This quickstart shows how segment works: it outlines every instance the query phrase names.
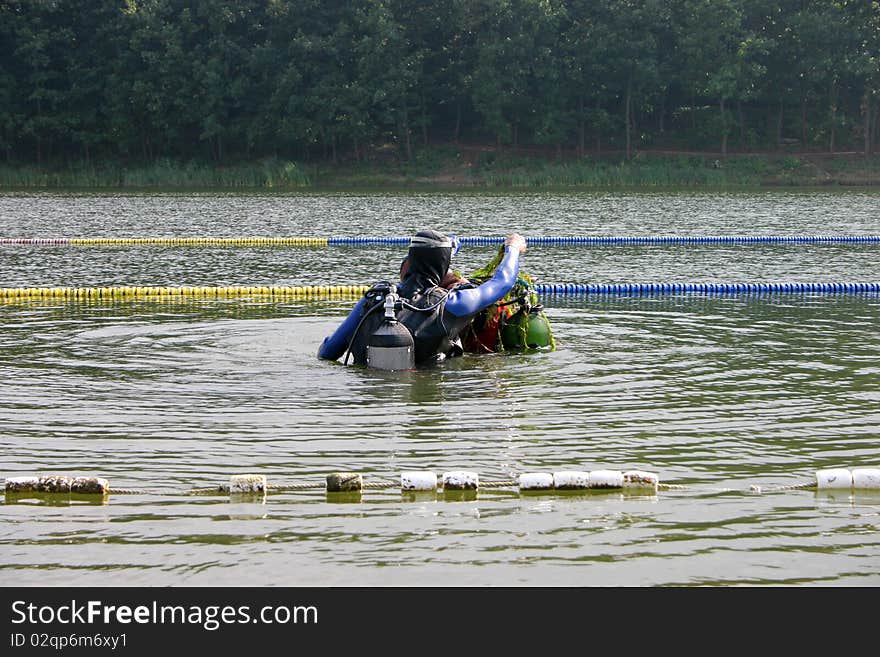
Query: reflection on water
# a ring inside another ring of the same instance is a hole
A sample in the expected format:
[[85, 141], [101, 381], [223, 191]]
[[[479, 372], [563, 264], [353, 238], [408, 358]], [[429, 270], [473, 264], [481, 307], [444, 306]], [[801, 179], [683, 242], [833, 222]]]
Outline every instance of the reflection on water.
[[[113, 487], [144, 490], [140, 495], [112, 495], [104, 505], [25, 498], [0, 504], [1, 577], [9, 584], [111, 584], [119, 574], [131, 585], [546, 584], [550, 585], [783, 584], [878, 585], [880, 495], [783, 489], [810, 480], [820, 467], [880, 466], [877, 429], [880, 424], [880, 296], [801, 296], [681, 297], [545, 298], [559, 347], [554, 353], [470, 355], [428, 369], [402, 373], [373, 372], [316, 360], [317, 344], [339, 323], [351, 302], [235, 302], [80, 304], [0, 304], [0, 476], [63, 473], [105, 475]], [[541, 234], [826, 233], [830, 224], [847, 233], [878, 233], [876, 194], [715, 195], [331, 196], [114, 196], [0, 195], [0, 235], [9, 236], [163, 234], [169, 225], [181, 234], [296, 234], [319, 227], [330, 233], [407, 233], [422, 223], [474, 226], [473, 234], [520, 229], [542, 213]], [[399, 255], [393, 247], [255, 249], [14, 247], [0, 247], [0, 285], [344, 283], [387, 278]], [[878, 280], [874, 247], [863, 245], [529, 248], [524, 266], [548, 280]], [[265, 503], [185, 494], [190, 488], [224, 484], [233, 473], [266, 473], [270, 484], [320, 483], [328, 472], [359, 471], [367, 481], [394, 482], [402, 470], [474, 470], [485, 480], [506, 480], [526, 471], [651, 469], [665, 482], [685, 486], [652, 494], [519, 495], [508, 489], [484, 489], [463, 499], [402, 495], [398, 488], [368, 489], [357, 499], [333, 500], [317, 489], [269, 494]], [[482, 264], [493, 249], [462, 251], [462, 269]]]

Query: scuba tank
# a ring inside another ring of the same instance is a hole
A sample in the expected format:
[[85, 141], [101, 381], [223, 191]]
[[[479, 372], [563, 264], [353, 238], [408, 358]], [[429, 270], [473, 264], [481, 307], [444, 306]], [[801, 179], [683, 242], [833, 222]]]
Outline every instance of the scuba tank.
[[396, 370], [406, 370], [415, 368], [415, 353], [413, 337], [408, 328], [397, 320], [395, 311], [399, 302], [396, 294], [390, 292], [385, 295], [384, 308], [385, 314], [382, 322], [369, 338], [366, 347], [366, 365], [372, 368], [391, 371]]
[[412, 300], [399, 296], [390, 282], [382, 281], [373, 285], [366, 293], [360, 319], [349, 342], [343, 363], [348, 364], [349, 356], [353, 356], [356, 365], [391, 371], [412, 369], [431, 360], [439, 360], [448, 355], [461, 355], [461, 346], [458, 340], [449, 340], [439, 328], [447, 328], [440, 317], [442, 302], [445, 298], [445, 292], [437, 298], [434, 294], [418, 295]]

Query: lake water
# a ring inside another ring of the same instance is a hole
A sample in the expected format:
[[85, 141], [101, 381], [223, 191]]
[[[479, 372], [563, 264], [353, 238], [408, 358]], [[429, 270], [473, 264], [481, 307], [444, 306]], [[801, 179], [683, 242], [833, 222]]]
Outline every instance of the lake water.
[[[880, 467], [880, 297], [876, 295], [678, 295], [649, 297], [544, 297], [559, 349], [551, 353], [466, 356], [430, 369], [391, 375], [316, 360], [316, 348], [349, 311], [352, 301], [238, 300], [168, 303], [0, 303], [0, 477], [56, 473], [104, 476], [116, 487], [144, 492], [110, 496], [104, 504], [39, 499], [0, 502], [0, 578], [5, 586], [476, 585], [621, 586], [682, 585], [880, 585], [880, 493], [800, 490], [823, 467]], [[407, 236], [424, 225], [465, 236], [501, 236], [512, 231], [535, 235], [880, 235], [880, 194], [873, 191], [782, 191], [728, 193], [484, 193], [180, 194], [0, 193], [0, 237], [96, 237]], [[404, 246], [269, 247], [0, 245], [0, 287], [144, 285], [360, 285], [395, 277]], [[532, 245], [523, 257], [523, 270], [546, 283], [880, 281], [877, 244]], [[265, 504], [186, 494], [191, 488], [223, 484], [235, 473], [263, 473], [271, 484], [322, 483], [327, 472], [360, 471], [367, 482], [394, 482], [403, 470], [473, 470], [486, 480], [507, 480], [525, 472], [598, 469], [654, 471], [669, 487], [654, 494], [521, 495], [514, 489], [482, 489], [473, 499], [405, 498], [396, 487], [365, 491], [359, 500], [329, 499], [322, 489], [270, 493]], [[454, 264], [465, 274], [493, 256], [492, 246], [465, 246]]]

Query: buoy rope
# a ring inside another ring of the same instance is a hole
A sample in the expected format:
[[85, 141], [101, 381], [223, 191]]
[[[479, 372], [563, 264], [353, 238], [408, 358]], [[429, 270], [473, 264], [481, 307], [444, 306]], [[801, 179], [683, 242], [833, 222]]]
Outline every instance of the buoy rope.
[[[268, 484], [265, 475], [253, 474], [233, 475], [226, 484], [180, 490], [111, 487], [108, 481], [101, 477], [50, 475], [7, 478], [4, 483], [7, 502], [16, 500], [19, 495], [28, 498], [37, 495], [67, 495], [72, 498], [118, 495], [168, 496], [176, 497], [197, 495], [228, 496], [231, 500], [261, 498], [264, 502], [268, 493], [323, 490], [328, 494], [359, 495], [364, 490], [382, 490], [398, 488], [401, 493], [475, 493], [480, 489], [511, 489], [513, 493], [618, 492], [642, 495], [651, 492], [692, 489], [688, 485], [660, 482], [656, 473], [637, 470], [629, 471], [596, 470], [591, 472], [565, 471], [550, 473], [525, 473], [514, 479], [480, 480], [478, 473], [463, 471], [446, 472], [440, 479], [431, 471], [401, 473], [398, 481], [387, 480], [365, 481], [360, 473], [334, 473], [326, 476], [325, 480], [283, 484]], [[765, 487], [755, 484], [749, 485], [748, 492], [757, 493], [801, 490], [880, 491], [880, 468], [834, 468], [816, 471], [814, 479], [795, 484]], [[721, 492], [742, 492], [729, 488], [722, 488]]]
[[370, 288], [365, 285], [334, 285], [280, 286], [182, 286], [178, 287], [154, 286], [70, 287], [34, 287], [0, 288], [0, 300], [26, 300], [125, 301], [134, 299], [167, 300], [178, 298], [221, 299], [249, 297], [312, 299], [318, 300], [358, 298]]
[[112, 487], [108, 490], [108, 494], [117, 495], [169, 495], [178, 496], [182, 494], [180, 492], [160, 491], [155, 490], [139, 489], [113, 488]]
[[[174, 490], [119, 488], [111, 487], [107, 493], [113, 495], [170, 496], [174, 497], [189, 496], [225, 496], [229, 494], [229, 488], [226, 484], [213, 486], [192, 488], [185, 490]], [[277, 493], [327, 490], [324, 482], [296, 484], [267, 484], [265, 488], [266, 493]], [[753, 485], [749, 488], [753, 492], [768, 492], [792, 490], [816, 490], [818, 485], [814, 482], [807, 482], [799, 484], [768, 487]], [[513, 480], [485, 481], [480, 479], [479, 489], [519, 489], [519, 483]], [[400, 482], [363, 482], [362, 488], [372, 490], [385, 490], [399, 488]], [[658, 491], [681, 491], [690, 490], [691, 486], [680, 484], [672, 484], [660, 482], [657, 486]]]
[[[171, 301], [182, 298], [191, 299], [231, 299], [244, 298], [334, 300], [357, 299], [370, 288], [365, 285], [274, 286], [188, 286], [176, 287], [154, 286], [70, 287], [34, 287], [0, 288], [0, 302], [13, 302], [37, 300], [124, 302], [134, 300]], [[535, 293], [550, 296], [654, 296], [691, 293], [706, 295], [830, 294], [862, 295], [880, 292], [880, 282], [790, 282], [768, 283], [717, 283], [685, 282], [679, 283], [547, 284], [535, 283]]]
[[660, 482], [657, 484], [658, 490], [687, 490], [690, 488], [686, 485], [678, 484], [669, 484]]
[[[115, 495], [164, 495], [168, 496], [197, 495], [229, 495], [229, 488], [228, 483], [214, 486], [192, 488], [187, 490], [150, 490], [144, 489], [110, 488], [108, 492]], [[264, 487], [267, 493], [296, 492], [314, 490], [326, 490], [325, 482], [317, 482], [282, 484], [268, 484]], [[379, 490], [400, 488], [400, 481], [364, 481], [361, 485], [362, 489]], [[480, 480], [480, 488], [494, 489], [503, 488], [518, 488], [518, 482], [514, 480], [484, 481]]]
[[[193, 495], [200, 496], [229, 495], [229, 484], [220, 485], [174, 490], [108, 487], [107, 493], [115, 495], [186, 496]], [[326, 490], [326, 483], [322, 481], [282, 484], [265, 484], [265, 493], [277, 493]], [[807, 481], [799, 484], [765, 487], [752, 485], [749, 490], [756, 492], [798, 490], [817, 490], [817, 481]], [[520, 483], [512, 478], [501, 480], [479, 480], [479, 489], [516, 489], [520, 487]], [[382, 490], [400, 488], [400, 481], [363, 481], [360, 485], [361, 489]], [[658, 482], [656, 488], [661, 491], [691, 490], [689, 485]]]
[[[118, 495], [182, 496], [193, 495], [211, 496], [216, 495], [229, 495], [229, 484], [223, 484], [214, 486], [193, 488], [186, 490], [170, 490], [122, 488], [110, 487], [107, 494]], [[317, 482], [306, 483], [276, 484], [268, 484], [264, 487], [267, 493], [273, 493], [296, 492], [327, 489], [325, 482]], [[798, 484], [764, 487], [757, 485], [750, 485], [750, 492], [776, 492], [796, 490], [818, 490], [817, 481], [806, 481]], [[519, 489], [519, 481], [507, 479], [494, 481], [488, 480], [479, 480], [479, 489]], [[370, 482], [366, 481], [361, 484], [362, 489], [379, 490], [385, 490], [400, 487], [400, 482], [394, 481], [378, 481]], [[658, 482], [657, 487], [658, 491], [682, 491], [691, 489], [689, 485]]]
[[[880, 243], [880, 235], [705, 235], [683, 236], [678, 235], [586, 236], [526, 236], [526, 241], [531, 245], [584, 245], [591, 246], [621, 244], [665, 245], [670, 244], [724, 244], [787, 243]], [[328, 245], [381, 244], [388, 245], [409, 245], [410, 237], [359, 237], [331, 237], [326, 240]], [[503, 242], [505, 237], [464, 236], [458, 238], [462, 244], [487, 245], [495, 245]]]
[[880, 282], [789, 282], [767, 283], [716, 283], [686, 282], [684, 283], [625, 283], [603, 284], [547, 284], [539, 283], [535, 286], [537, 294], [554, 295], [617, 295], [621, 296], [636, 295], [645, 295], [649, 296], [688, 293], [719, 295], [765, 294], [793, 294], [800, 293], [823, 294], [863, 294], [880, 292]]
[[[268, 236], [234, 237], [162, 237], [151, 237], [0, 238], [0, 245], [104, 246], [125, 245], [170, 246], [302, 246], [375, 245], [408, 245], [411, 237], [353, 236], [331, 237], [274, 237]], [[708, 244], [726, 244], [795, 243], [802, 244], [835, 243], [880, 243], [880, 235], [644, 235], [612, 236], [526, 236], [527, 243], [534, 245], [575, 245], [594, 246], [628, 244], [645, 245]], [[504, 242], [504, 237], [465, 236], [458, 238], [462, 244], [479, 245], [495, 245]]]
[[518, 482], [514, 480], [510, 480], [488, 481], [480, 480], [479, 484], [481, 488], [514, 488], [518, 487]]
[[809, 481], [798, 484], [786, 485], [782, 485], [765, 488], [757, 486], [753, 486], [752, 489], [758, 491], [776, 491], [799, 490], [806, 490], [817, 489], [817, 482], [813, 481]]
[[0, 245], [47, 245], [70, 246], [112, 246], [117, 245], [182, 246], [326, 246], [329, 238], [323, 237], [235, 237], [231, 238], [211, 237], [96, 237], [94, 238], [0, 238]]

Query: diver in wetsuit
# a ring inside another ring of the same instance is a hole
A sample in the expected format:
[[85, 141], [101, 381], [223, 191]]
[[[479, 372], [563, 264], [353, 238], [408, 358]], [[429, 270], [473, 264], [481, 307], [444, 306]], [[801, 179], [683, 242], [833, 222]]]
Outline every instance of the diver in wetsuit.
[[491, 279], [477, 286], [466, 282], [447, 288], [453, 251], [457, 249], [456, 240], [431, 229], [422, 229], [411, 240], [407, 257], [401, 269], [401, 281], [396, 287], [386, 282], [374, 285], [359, 301], [333, 334], [324, 339], [318, 350], [318, 358], [333, 360], [351, 355], [356, 365], [367, 365], [367, 341], [383, 320], [380, 301], [392, 292], [400, 296], [400, 306], [396, 318], [413, 336], [416, 366], [463, 354], [459, 335], [479, 312], [504, 297], [513, 287], [517, 280], [520, 256], [527, 248], [526, 240], [516, 232], [505, 239], [504, 257]]

